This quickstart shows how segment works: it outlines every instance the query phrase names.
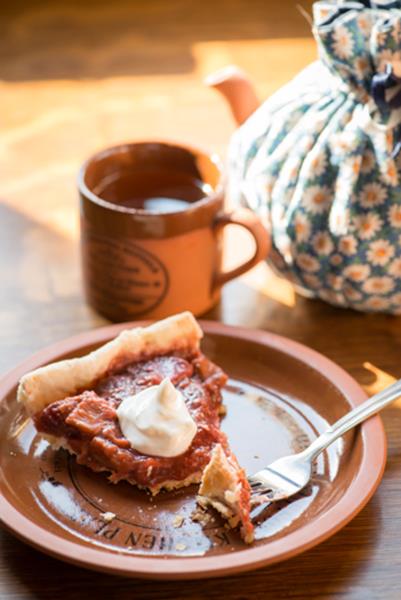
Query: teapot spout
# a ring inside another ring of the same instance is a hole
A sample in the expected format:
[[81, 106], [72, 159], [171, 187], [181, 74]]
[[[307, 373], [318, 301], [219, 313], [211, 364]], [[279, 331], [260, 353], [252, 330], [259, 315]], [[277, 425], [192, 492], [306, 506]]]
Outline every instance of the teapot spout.
[[237, 125], [241, 125], [258, 107], [260, 103], [253, 86], [247, 75], [240, 69], [234, 66], [228, 66], [208, 76], [205, 81], [206, 85], [214, 88], [221, 92], [228, 102]]

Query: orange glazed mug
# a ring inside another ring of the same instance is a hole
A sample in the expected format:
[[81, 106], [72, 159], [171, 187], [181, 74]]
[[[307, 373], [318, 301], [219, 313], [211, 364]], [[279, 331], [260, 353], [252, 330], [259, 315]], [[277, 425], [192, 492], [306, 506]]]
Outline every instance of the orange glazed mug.
[[[187, 309], [197, 315], [202, 314], [218, 301], [222, 284], [250, 269], [267, 255], [270, 246], [268, 234], [259, 219], [250, 210], [242, 209], [228, 213], [223, 211], [224, 198], [221, 171], [216, 158], [196, 149], [163, 142], [124, 143], [93, 155], [81, 168], [78, 179], [81, 210], [81, 245], [84, 282], [89, 303], [102, 314], [112, 320], [119, 321], [141, 318], [161, 318]], [[229, 224], [238, 224], [248, 229], [255, 239], [256, 247], [253, 257], [231, 271], [222, 272], [222, 229]]]

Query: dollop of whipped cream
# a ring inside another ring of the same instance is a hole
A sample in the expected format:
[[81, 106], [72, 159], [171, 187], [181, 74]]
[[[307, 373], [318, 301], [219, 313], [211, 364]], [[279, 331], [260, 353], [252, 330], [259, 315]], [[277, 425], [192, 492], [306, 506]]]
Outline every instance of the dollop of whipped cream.
[[175, 457], [185, 452], [189, 447], [197, 431], [197, 427], [188, 410], [181, 392], [175, 388], [169, 378], [165, 378], [159, 385], [152, 386], [143, 390], [137, 394], [125, 398], [118, 407], [117, 414], [122, 432], [130, 443], [132, 448], [146, 455], [165, 457]]

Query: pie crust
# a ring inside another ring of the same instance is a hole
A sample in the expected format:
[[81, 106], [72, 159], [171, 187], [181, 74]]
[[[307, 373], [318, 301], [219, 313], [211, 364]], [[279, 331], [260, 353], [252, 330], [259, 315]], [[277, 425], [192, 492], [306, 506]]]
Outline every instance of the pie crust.
[[203, 335], [202, 331], [193, 316], [190, 312], [184, 312], [157, 322], [147, 327], [139, 327], [123, 331], [114, 339], [92, 352], [82, 357], [69, 359], [47, 365], [31, 372], [21, 378], [17, 393], [17, 399], [24, 404], [30, 416], [36, 413], [49, 404], [75, 394], [77, 391], [88, 388], [97, 380], [111, 371], [121, 368], [125, 365], [140, 360], [144, 360], [148, 357], [175, 351], [195, 351], [199, 349], [199, 342]]
[[224, 451], [221, 444], [217, 444], [212, 451], [211, 458], [203, 473], [197, 501], [199, 505], [205, 508], [211, 506], [221, 514], [228, 522], [229, 526], [233, 528], [240, 524], [241, 535], [246, 543], [252, 543], [254, 539], [254, 528], [250, 518], [250, 490], [244, 470], [240, 467], [234, 455], [230, 452]]
[[[123, 331], [116, 338], [85, 356], [63, 360], [40, 368], [22, 377], [17, 394], [18, 400], [24, 404], [29, 415], [36, 421], [42, 414], [54, 409], [53, 403], [72, 402], [88, 393], [97, 394], [85, 391], [96, 386], [97, 382], [137, 363], [148, 363], [158, 357], [179, 356], [197, 357], [202, 356], [199, 347], [203, 333], [192, 314], [185, 312], [147, 326]], [[230, 450], [226, 435], [219, 430], [219, 416], [224, 412], [220, 391], [226, 377], [222, 371], [204, 358], [212, 372], [205, 375], [204, 386], [211, 379], [211, 394], [208, 409], [214, 411], [215, 417], [212, 441], [204, 458], [201, 470], [197, 465], [193, 472], [187, 471], [185, 476], [175, 478], [166, 476], [160, 481], [151, 482], [148, 475], [142, 484], [126, 475], [127, 471], [121, 475], [96, 460], [80, 461], [96, 471], [111, 471], [110, 481], [114, 482], [123, 479], [134, 485], [149, 489], [153, 495], [163, 488], [169, 490], [201, 482], [199, 503], [204, 506], [211, 505], [219, 511], [233, 528], [240, 524], [242, 538], [249, 543], [253, 538], [253, 528], [249, 518], [250, 494], [245, 475]], [[67, 437], [49, 435], [44, 428], [43, 434], [55, 448], [62, 447], [76, 455], [79, 463], [79, 450], [74, 449], [74, 440]], [[106, 401], [97, 395], [96, 406]], [[215, 384], [213, 379], [216, 370], [220, 376]], [[152, 458], [141, 455], [142, 460]], [[177, 457], [176, 468], [180, 466]]]

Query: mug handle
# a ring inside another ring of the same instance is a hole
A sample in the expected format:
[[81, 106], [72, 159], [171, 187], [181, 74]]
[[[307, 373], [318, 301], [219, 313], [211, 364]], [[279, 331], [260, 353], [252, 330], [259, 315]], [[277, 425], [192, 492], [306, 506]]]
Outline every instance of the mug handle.
[[235, 278], [249, 270], [266, 257], [270, 249], [271, 243], [269, 234], [258, 217], [249, 209], [244, 208], [240, 208], [229, 213], [218, 214], [213, 224], [213, 228], [215, 232], [231, 224], [240, 225], [249, 231], [252, 235], [255, 241], [256, 247], [254, 254], [250, 259], [229, 271], [218, 273], [215, 276], [213, 287], [218, 288], [234, 278]]

